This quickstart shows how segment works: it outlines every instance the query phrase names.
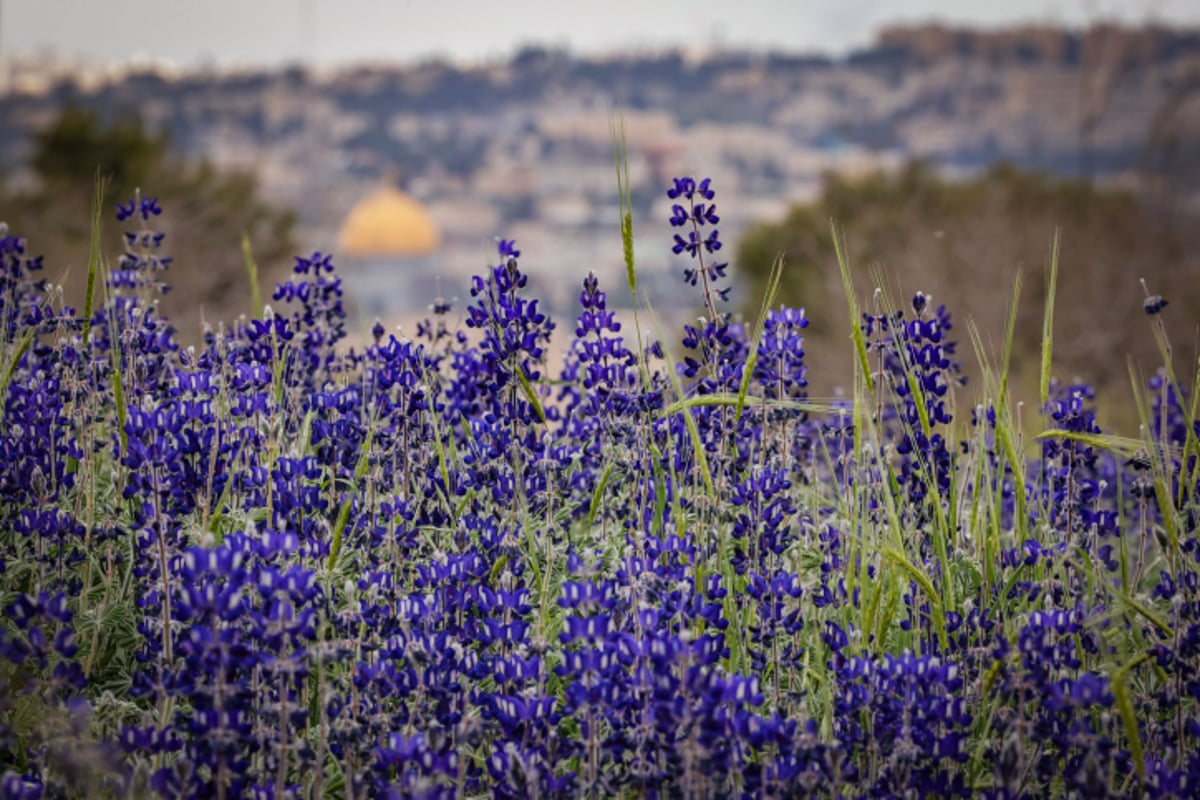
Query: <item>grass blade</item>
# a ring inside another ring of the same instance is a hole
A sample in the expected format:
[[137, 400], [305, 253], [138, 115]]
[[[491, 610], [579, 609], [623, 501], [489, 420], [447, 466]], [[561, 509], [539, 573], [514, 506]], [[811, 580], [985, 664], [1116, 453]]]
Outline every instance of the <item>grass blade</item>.
[[1002, 358], [1000, 366], [1001, 374], [999, 396], [996, 401], [1007, 406], [1007, 396], [1009, 372], [1017, 322], [1018, 309], [1023, 280], [1022, 272], [1018, 270], [1014, 279], [1013, 290], [1006, 324]]
[[110, 359], [112, 367], [110, 377], [117, 413], [116, 421], [118, 426], [118, 433], [121, 445], [121, 455], [124, 456], [128, 451], [128, 435], [125, 428], [127, 420], [127, 410], [123, 379], [122, 355], [119, 336], [114, 334], [117, 329], [114, 316], [110, 309], [109, 317], [110, 330], [114, 332], [113, 341], [110, 350]]
[[437, 414], [431, 414], [430, 419], [433, 430], [433, 441], [438, 461], [438, 466], [443, 482], [442, 493], [448, 509], [452, 508], [451, 493], [451, 484], [447, 458], [444, 447]]
[[1052, 357], [1053, 322], [1058, 274], [1059, 250], [1060, 233], [1056, 228], [1052, 243], [1046, 288], [1047, 294], [1043, 322], [1043, 336], [1041, 356], [1040, 387], [1040, 400], [1042, 407], [1046, 405], [1048, 399]]
[[587, 529], [590, 530], [593, 526], [600, 504], [600, 502], [607, 487], [613, 471], [613, 463], [607, 464], [607, 466], [596, 486], [594, 491], [589, 509], [587, 521]]
[[1079, 442], [1088, 446], [1108, 451], [1121, 456], [1128, 457], [1134, 455], [1144, 446], [1140, 440], [1120, 436], [1100, 434], [1092, 434], [1055, 429], [1049, 429], [1037, 435], [1035, 439], [1061, 439]]
[[637, 291], [637, 280], [633, 242], [631, 186], [629, 177], [626, 138], [623, 116], [618, 115], [616, 119], [610, 119], [610, 134], [612, 139], [619, 198], [621, 237], [627, 282], [632, 296], [636, 303]]
[[898, 550], [892, 547], [885, 547], [882, 552], [911, 578], [919, 584], [928, 597], [933, 614], [935, 625], [941, 638], [945, 643], [946, 627], [945, 614], [940, 595], [927, 575], [915, 565]]
[[262, 319], [264, 308], [262, 301], [258, 267], [253, 255], [251, 241], [247, 232], [243, 230], [241, 240], [242, 251], [251, 291], [252, 312], [255, 319]]
[[1126, 591], [1119, 596], [1123, 603], [1130, 609], [1145, 619], [1157, 628], [1165, 637], [1169, 638], [1173, 637], [1174, 633], [1168, 622], [1148, 608], [1142, 603]]
[[1130, 672], [1149, 658], [1148, 654], [1142, 653], [1117, 671], [1111, 676], [1110, 683], [1115, 701], [1128, 739], [1130, 752], [1139, 778], [1145, 779], [1144, 753], [1139, 731], [1138, 722], [1127, 687], [1127, 679]]
[[859, 365], [865, 380], [868, 393], [874, 391], [874, 382], [871, 374], [864, 336], [860, 323], [860, 314], [857, 300], [854, 290], [849, 266], [846, 255], [843, 237], [835, 221], [831, 221], [831, 229], [837, 261], [850, 318], [853, 342]]
[[[705, 486], [710, 498], [716, 499], [715, 486], [701, 438], [690, 407], [684, 406], [682, 410], [683, 418], [691, 440], [697, 463], [702, 475]], [[677, 395], [683, 399], [684, 391], [676, 368], [676, 364], [666, 347], [663, 351], [667, 367], [667, 371]], [[661, 327], [652, 309], [647, 302], [659, 340], [663, 339]]]
[[83, 310], [83, 324], [81, 341], [85, 347], [89, 337], [91, 327], [96, 285], [96, 279], [100, 263], [101, 237], [105, 186], [106, 182], [98, 172], [96, 177], [93, 204], [93, 217], [89, 250], [87, 280]]
[[781, 282], [784, 261], [782, 254], [777, 256], [771, 270], [766, 291], [761, 304], [749, 353], [743, 372], [737, 398], [735, 420], [735, 427], [740, 423], [749, 387], [757, 361], [767, 315], [776, 295]]
[[[742, 402], [741, 396], [728, 393], [716, 393], [712, 394], [696, 396], [676, 401], [663, 409], [658, 417], [663, 418], [690, 408], [719, 406], [739, 407]], [[838, 401], [800, 400], [782, 400], [768, 399], [763, 404], [768, 408], [801, 411], [816, 414], [833, 414], [843, 407]]]
[[[342, 544], [345, 529], [348, 522], [353, 502], [353, 493], [344, 500], [335, 523], [327, 569], [327, 574], [332, 574], [336, 567]], [[373, 427], [369, 427], [361, 447], [359, 459], [354, 472], [354, 477], [356, 485], [365, 476], [369, 465], [369, 457], [374, 435]]]

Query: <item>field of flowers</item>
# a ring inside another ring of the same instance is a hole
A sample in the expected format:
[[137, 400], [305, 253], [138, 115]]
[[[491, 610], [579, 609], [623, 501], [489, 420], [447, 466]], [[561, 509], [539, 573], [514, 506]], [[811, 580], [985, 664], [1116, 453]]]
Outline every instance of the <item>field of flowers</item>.
[[[155, 306], [168, 276], [156, 201], [139, 197], [117, 208], [128, 250], [111, 266], [93, 246], [85, 310], [66, 309], [25, 240], [5, 232], [0, 241], [0, 791], [2, 797], [930, 797], [1194, 797], [1200, 788], [1199, 386], [1181, 385], [1159, 323], [1167, 301], [1146, 292], [1147, 335], [1160, 339], [1163, 364], [1129, 368], [1143, 426], [1133, 439], [1100, 432], [1088, 387], [1051, 380], [1054, 278], [1048, 288], [1040, 409], [1020, 409], [1008, 399], [1008, 331], [994, 350], [969, 322], [964, 329], [984, 368], [968, 385], [956, 359], [960, 326], [922, 293], [896, 306], [882, 289], [866, 307], [846, 289], [857, 379], [843, 401], [807, 398], [801, 309], [766, 309], [753, 327], [733, 322], [711, 183], [679, 178], [671, 188], [676, 254], [705, 319], [670, 333], [642, 303], [632, 332], [615, 323], [605, 292], [639, 292], [628, 215], [623, 228], [628, 285], [608, 288], [582, 277], [576, 320], [555, 325], [527, 294], [515, 242], [499, 241], [497, 263], [473, 280], [464, 312], [438, 299], [412, 341], [376, 328], [367, 347], [347, 347], [341, 284], [329, 255], [304, 257], [256, 317], [207, 331], [202, 348], [182, 348]], [[564, 364], [545, 363], [553, 331], [569, 340]]]

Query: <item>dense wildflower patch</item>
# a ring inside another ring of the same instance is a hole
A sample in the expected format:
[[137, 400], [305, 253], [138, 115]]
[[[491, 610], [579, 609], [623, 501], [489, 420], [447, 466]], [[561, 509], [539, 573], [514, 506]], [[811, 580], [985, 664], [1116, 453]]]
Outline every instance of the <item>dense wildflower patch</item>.
[[[347, 347], [341, 280], [328, 253], [301, 258], [262, 317], [207, 330], [202, 348], [182, 348], [154, 303], [171, 262], [152, 223], [163, 209], [141, 196], [117, 207], [128, 249], [102, 279], [97, 311], [64, 308], [21, 237], [0, 235], [0, 605], [0, 796], [418, 797], [1193, 796], [1200, 781], [1200, 609], [1197, 532], [1200, 497], [1195, 391], [1163, 369], [1146, 386], [1142, 437], [1123, 440], [1100, 431], [1088, 386], [1050, 383], [1037, 440], [1023, 438], [997, 369], [970, 405], [949, 312], [919, 292], [904, 311], [879, 304], [857, 321], [867, 373], [844, 401], [808, 398], [801, 309], [769, 309], [753, 331], [721, 309], [729, 290], [711, 181], [680, 178], [670, 187], [675, 250], [706, 314], [669, 343], [643, 310], [631, 335], [620, 325], [595, 274], [583, 278], [575, 324], [554, 323], [527, 292], [515, 242], [499, 241], [496, 264], [472, 281], [462, 329], [440, 298], [411, 341], [376, 326], [367, 346]], [[547, 363], [550, 336], [570, 336], [563, 364]], [[1167, 303], [1156, 295], [1145, 302], [1152, 319]]]

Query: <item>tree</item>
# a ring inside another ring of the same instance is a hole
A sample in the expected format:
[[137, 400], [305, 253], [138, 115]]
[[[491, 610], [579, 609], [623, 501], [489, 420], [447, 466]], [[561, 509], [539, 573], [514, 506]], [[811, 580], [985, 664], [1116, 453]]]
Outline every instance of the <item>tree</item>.
[[152, 135], [145, 131], [141, 121], [135, 118], [120, 120], [105, 127], [94, 113], [75, 107], [65, 108], [55, 122], [34, 136], [34, 155], [30, 164], [44, 185], [58, 190], [98, 171], [119, 187], [142, 184], [152, 179], [155, 171], [160, 169], [167, 156], [168, 140], [164, 134]]
[[202, 318], [212, 323], [251, 311], [241, 243], [242, 232], [247, 231], [265, 283], [286, 270], [294, 253], [295, 213], [263, 201], [253, 175], [221, 172], [205, 162], [189, 162], [172, 155], [167, 134], [149, 132], [138, 118], [127, 118], [109, 122], [90, 111], [69, 107], [48, 127], [33, 137], [32, 169], [35, 188], [9, 192], [0, 181], [0, 216], [14, 232], [26, 237], [33, 252], [44, 255], [48, 279], [57, 280], [67, 270], [66, 294], [68, 303], [82, 300], [91, 224], [90, 210], [97, 173], [107, 182], [103, 253], [112, 260], [122, 252], [121, 229], [112, 216], [113, 207], [140, 189], [145, 196], [158, 197], [165, 214], [153, 221], [166, 236], [164, 251], [175, 258], [165, 278], [173, 290], [162, 299], [161, 308], [179, 330], [183, 341], [200, 339]]

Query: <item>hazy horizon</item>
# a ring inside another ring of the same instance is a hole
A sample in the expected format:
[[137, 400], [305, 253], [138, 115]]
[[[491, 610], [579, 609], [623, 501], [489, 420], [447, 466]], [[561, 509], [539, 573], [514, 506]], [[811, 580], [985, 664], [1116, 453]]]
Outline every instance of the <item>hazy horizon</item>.
[[506, 57], [525, 45], [562, 47], [576, 53], [593, 54], [638, 48], [716, 46], [841, 54], [866, 45], [886, 25], [932, 21], [984, 28], [1033, 22], [1078, 27], [1099, 20], [1200, 26], [1200, 5], [1171, 0], [1101, 4], [1058, 0], [1011, 0], [1005, 4], [935, 0], [908, 0], [902, 3], [865, 0], [850, 5], [832, 0], [759, 0], [738, 5], [707, 0], [644, 2], [633, 0], [547, 4], [531, 0], [511, 0], [503, 5], [465, 0], [259, 0], [180, 0], [170, 3], [147, 0], [109, 0], [103, 4], [81, 0], [0, 0], [0, 54], [50, 52], [97, 62], [145, 59], [194, 66], [203, 64], [269, 66], [302, 63], [325, 67], [367, 61], [416, 61], [437, 57], [469, 62]]

